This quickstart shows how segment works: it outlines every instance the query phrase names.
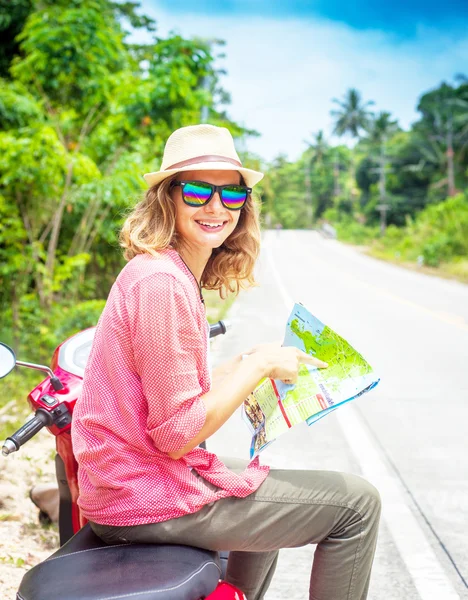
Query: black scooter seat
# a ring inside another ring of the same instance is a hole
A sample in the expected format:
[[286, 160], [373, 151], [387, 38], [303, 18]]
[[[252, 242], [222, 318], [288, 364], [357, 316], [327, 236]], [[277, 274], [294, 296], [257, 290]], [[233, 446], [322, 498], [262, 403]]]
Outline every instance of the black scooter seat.
[[46, 560], [28, 571], [23, 578], [17, 596], [17, 600], [116, 600], [120, 599], [143, 600], [199, 600], [213, 592], [221, 575], [218, 553], [193, 547], [173, 545], [131, 544], [107, 545], [86, 525], [55, 553]]

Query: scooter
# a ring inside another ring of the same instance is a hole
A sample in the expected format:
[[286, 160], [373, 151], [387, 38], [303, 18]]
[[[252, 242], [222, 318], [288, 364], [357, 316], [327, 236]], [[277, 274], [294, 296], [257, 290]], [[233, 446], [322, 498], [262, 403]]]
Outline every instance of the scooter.
[[[29, 393], [28, 401], [35, 415], [4, 441], [2, 453], [6, 456], [16, 451], [45, 427], [56, 437], [56, 455], [55, 462], [60, 501], [59, 522], [60, 548], [43, 562], [35, 566], [24, 575], [17, 593], [16, 600], [115, 600], [120, 599], [143, 600], [247, 600], [243, 592], [224, 581], [228, 553], [220, 553], [198, 548], [178, 545], [134, 544], [122, 544], [108, 545], [96, 536], [81, 513], [77, 503], [79, 493], [77, 477], [77, 463], [73, 454], [70, 430], [74, 406], [81, 388], [85, 367], [96, 329], [89, 328], [74, 335], [58, 346], [53, 355], [51, 367], [16, 360], [15, 351], [0, 342], [0, 379], [9, 374], [17, 365], [45, 372], [48, 376]], [[226, 333], [226, 323], [220, 321], [210, 327], [210, 338]]]

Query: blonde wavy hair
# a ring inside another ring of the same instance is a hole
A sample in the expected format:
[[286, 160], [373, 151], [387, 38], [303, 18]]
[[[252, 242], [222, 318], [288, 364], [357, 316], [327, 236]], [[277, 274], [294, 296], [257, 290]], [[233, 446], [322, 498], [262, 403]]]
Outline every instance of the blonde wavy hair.
[[[253, 272], [260, 248], [260, 212], [258, 199], [250, 195], [240, 213], [239, 220], [235, 229], [219, 248], [214, 249], [202, 275], [201, 286], [208, 290], [218, 290], [222, 299], [229, 293], [239, 294], [240, 289], [256, 285]], [[143, 199], [138, 203], [127, 217], [120, 233], [120, 244], [124, 249], [124, 256], [127, 261], [139, 254], [148, 253], [156, 257], [161, 250], [171, 246], [177, 250], [181, 242], [175, 227], [176, 217], [176, 205], [170, 193], [171, 182], [176, 179], [177, 174], [148, 189]]]

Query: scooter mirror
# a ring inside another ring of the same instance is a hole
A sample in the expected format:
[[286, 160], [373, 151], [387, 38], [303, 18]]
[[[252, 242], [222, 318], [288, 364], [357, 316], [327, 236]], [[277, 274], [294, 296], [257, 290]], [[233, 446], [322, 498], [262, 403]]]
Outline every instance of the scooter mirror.
[[0, 342], [0, 378], [3, 378], [10, 373], [16, 364], [16, 357], [14, 352], [11, 348]]

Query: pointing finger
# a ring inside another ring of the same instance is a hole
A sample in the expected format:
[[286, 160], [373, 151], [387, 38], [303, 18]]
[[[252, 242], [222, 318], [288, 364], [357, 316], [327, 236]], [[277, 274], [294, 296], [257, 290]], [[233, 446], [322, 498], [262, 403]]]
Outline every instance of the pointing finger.
[[301, 352], [300, 361], [301, 363], [310, 364], [316, 366], [320, 368], [325, 368], [329, 366], [328, 363], [325, 362], [319, 359], [309, 355], [305, 352]]

